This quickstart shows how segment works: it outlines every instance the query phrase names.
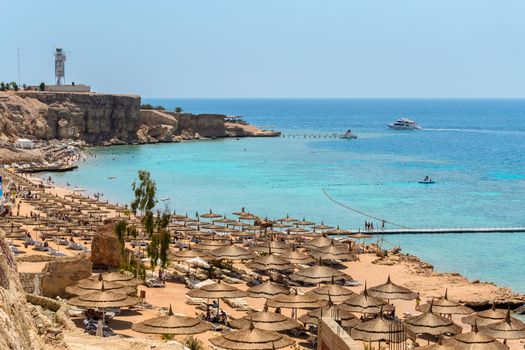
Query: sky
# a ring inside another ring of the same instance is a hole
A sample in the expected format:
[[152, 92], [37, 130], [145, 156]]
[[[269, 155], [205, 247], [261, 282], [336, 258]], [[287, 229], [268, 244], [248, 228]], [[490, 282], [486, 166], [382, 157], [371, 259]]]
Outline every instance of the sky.
[[0, 0], [0, 22], [3, 28], [0, 38], [0, 80], [9, 81], [18, 80], [17, 52], [20, 51], [20, 81], [27, 84], [50, 83], [54, 81], [53, 48], [62, 46], [67, 53], [66, 82], [86, 83], [99, 92], [140, 94], [145, 97], [225, 98], [525, 98], [525, 0], [197, 0], [92, 0], [88, 1], [56, 0]]

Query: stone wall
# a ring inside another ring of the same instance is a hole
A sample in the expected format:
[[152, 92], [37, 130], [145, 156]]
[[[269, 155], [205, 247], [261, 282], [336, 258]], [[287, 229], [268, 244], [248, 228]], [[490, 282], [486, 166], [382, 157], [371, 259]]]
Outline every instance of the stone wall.
[[319, 322], [317, 344], [317, 350], [359, 350], [363, 348], [361, 342], [356, 341], [350, 337], [350, 336], [342, 327], [338, 325], [336, 321], [330, 318], [324, 318]]
[[73, 256], [67, 256], [48, 263], [47, 264], [42, 271], [41, 287], [42, 295], [44, 296], [53, 298], [57, 296], [66, 297], [65, 287], [69, 286], [80, 280], [90, 277], [92, 273], [92, 264], [88, 255], [77, 255]]

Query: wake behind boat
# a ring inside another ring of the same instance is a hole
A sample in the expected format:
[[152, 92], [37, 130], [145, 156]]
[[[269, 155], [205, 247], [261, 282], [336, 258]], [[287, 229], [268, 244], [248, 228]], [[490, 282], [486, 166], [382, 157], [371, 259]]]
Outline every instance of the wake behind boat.
[[414, 121], [409, 119], [403, 118], [397, 120], [393, 123], [388, 125], [389, 128], [397, 130], [421, 130], [422, 128]]

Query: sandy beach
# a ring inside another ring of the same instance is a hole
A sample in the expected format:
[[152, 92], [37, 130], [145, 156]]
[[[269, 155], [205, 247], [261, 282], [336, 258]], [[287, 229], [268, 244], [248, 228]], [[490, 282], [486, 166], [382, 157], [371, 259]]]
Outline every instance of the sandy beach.
[[[471, 282], [459, 274], [435, 272], [431, 266], [414, 257], [401, 254], [391, 254], [385, 257], [380, 257], [374, 253], [365, 253], [360, 255], [358, 261], [345, 262], [342, 270], [361, 285], [349, 288], [357, 293], [361, 292], [365, 283], [370, 287], [384, 283], [389, 275], [393, 282], [419, 293], [422, 302], [435, 298], [442, 297], [447, 289], [449, 298], [472, 305], [485, 305], [493, 301], [500, 303], [511, 301], [515, 304], [525, 301], [525, 297], [505, 288], [498, 287], [491, 283], [475, 281]], [[145, 291], [145, 307], [140, 306], [132, 310], [125, 310], [108, 324], [116, 334], [126, 337], [161, 340], [159, 336], [140, 333], [131, 330], [131, 324], [164, 314], [171, 304], [175, 314], [193, 317], [203, 316], [204, 311], [185, 302], [189, 289], [182, 283], [167, 282], [163, 288], [149, 288], [141, 285], [138, 292]], [[13, 242], [21, 252], [18, 256], [18, 272], [32, 273], [41, 272], [47, 263], [42, 261], [32, 262], [30, 256], [46, 254], [30, 248], [26, 248], [17, 240]], [[416, 305], [414, 300], [406, 301], [395, 300], [396, 314], [402, 319], [419, 313], [414, 309]], [[29, 216], [37, 212], [36, 208], [27, 201], [19, 199], [15, 205], [20, 216]], [[234, 309], [225, 303], [220, 303], [223, 310], [233, 319], [245, 316], [247, 312]], [[52, 185], [45, 192], [62, 197], [73, 194], [72, 190]], [[253, 310], [263, 310], [265, 299], [244, 298]], [[211, 348], [208, 339], [220, 335], [219, 332], [209, 331], [196, 336], [203, 341], [205, 348]], [[50, 241], [49, 246], [68, 255], [78, 254]], [[515, 350], [524, 348], [521, 340], [508, 341], [511, 350]], [[461, 317], [454, 316], [453, 320], [466, 331], [470, 330], [470, 326], [461, 323]], [[308, 342], [303, 338], [296, 338], [299, 347], [308, 347]], [[33, 227], [28, 226], [27, 230], [34, 239], [39, 239]], [[82, 325], [82, 318], [77, 317], [72, 319], [80, 329]], [[243, 291], [249, 287], [244, 283], [239, 283], [234, 286]], [[301, 293], [307, 292], [315, 287], [298, 287]], [[116, 212], [110, 210], [107, 217], [116, 216]], [[35, 183], [41, 183], [38, 178], [28, 178]], [[283, 314], [290, 317], [290, 310], [283, 310]], [[249, 270], [244, 264], [237, 264], [238, 267]], [[184, 340], [185, 336], [176, 336], [176, 340]], [[298, 316], [304, 315], [305, 311], [299, 309]], [[74, 345], [72, 340], [71, 348], [76, 349], [82, 347]], [[85, 247], [90, 249], [90, 243], [86, 240]], [[427, 344], [420, 339], [421, 346]]]

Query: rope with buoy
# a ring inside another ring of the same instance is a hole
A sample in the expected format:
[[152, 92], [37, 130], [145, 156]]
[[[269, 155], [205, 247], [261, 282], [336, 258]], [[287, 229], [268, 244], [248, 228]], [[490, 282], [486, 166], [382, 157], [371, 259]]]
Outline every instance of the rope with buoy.
[[399, 224], [398, 224], [388, 220], [377, 217], [357, 209], [348, 206], [334, 199], [326, 190], [327, 189], [322, 189], [323, 192], [326, 197], [331, 201], [347, 209], [357, 213], [364, 216], [395, 226], [407, 229], [409, 229], [410, 228], [403, 225]]

